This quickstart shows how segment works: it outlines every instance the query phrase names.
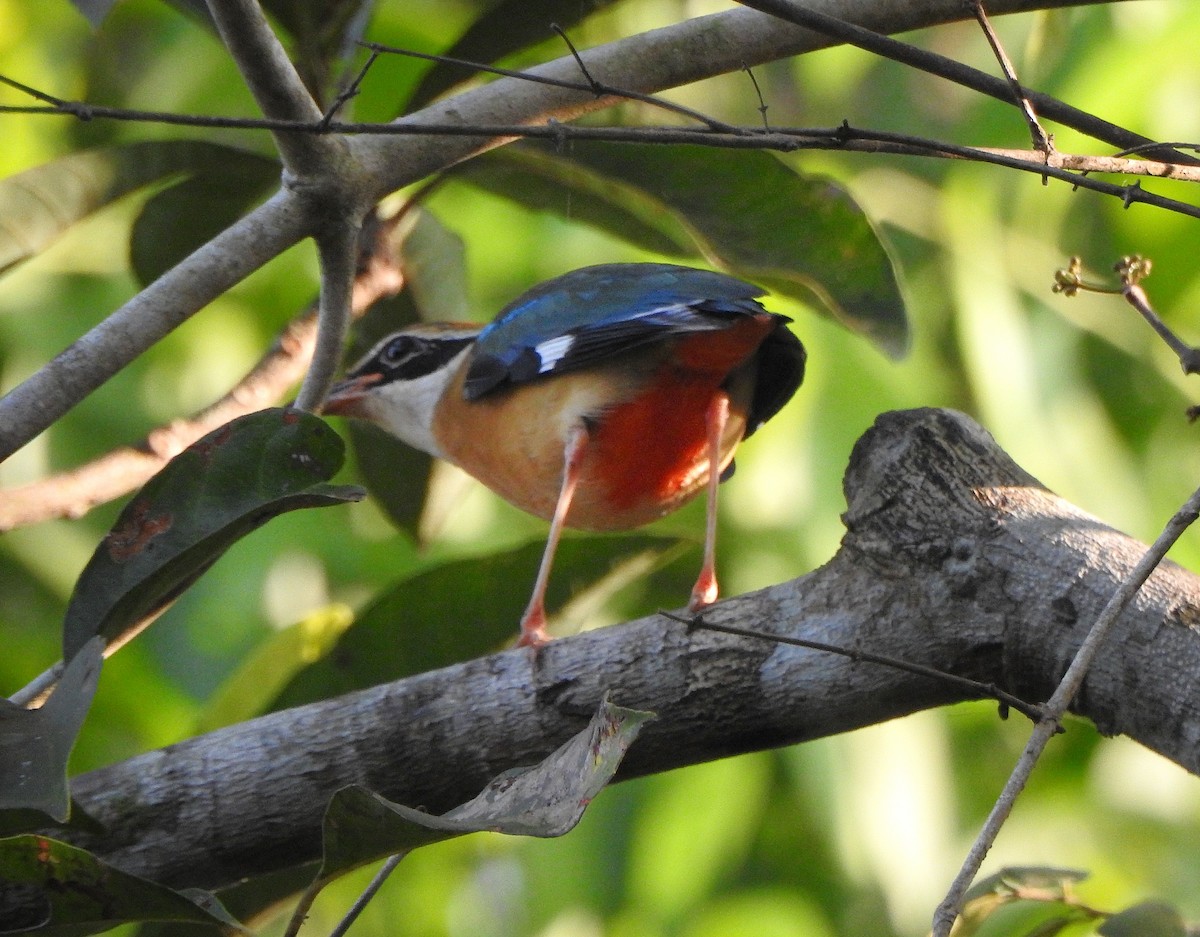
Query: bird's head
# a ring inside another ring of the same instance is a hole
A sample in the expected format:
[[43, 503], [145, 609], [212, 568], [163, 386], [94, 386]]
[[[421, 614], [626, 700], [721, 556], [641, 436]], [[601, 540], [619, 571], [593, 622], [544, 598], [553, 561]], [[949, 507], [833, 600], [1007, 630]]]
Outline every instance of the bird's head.
[[408, 444], [436, 456], [443, 456], [432, 432], [434, 410], [452, 382], [480, 331], [480, 326], [468, 324], [418, 324], [391, 334], [377, 343], [331, 390], [322, 410], [326, 414], [351, 416], [372, 422]]

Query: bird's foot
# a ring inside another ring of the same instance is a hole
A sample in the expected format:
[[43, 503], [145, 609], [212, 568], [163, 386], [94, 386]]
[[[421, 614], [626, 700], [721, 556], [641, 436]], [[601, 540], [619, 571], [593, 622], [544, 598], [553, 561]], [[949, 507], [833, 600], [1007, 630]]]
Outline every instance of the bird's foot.
[[702, 571], [693, 589], [687, 607], [689, 612], [698, 612], [716, 603], [719, 593], [718, 583], [714, 571], [706, 569]]
[[547, 644], [551, 639], [546, 629], [546, 618], [544, 608], [540, 602], [532, 602], [522, 617], [520, 625], [520, 636], [517, 642], [517, 647], [530, 647], [537, 649]]

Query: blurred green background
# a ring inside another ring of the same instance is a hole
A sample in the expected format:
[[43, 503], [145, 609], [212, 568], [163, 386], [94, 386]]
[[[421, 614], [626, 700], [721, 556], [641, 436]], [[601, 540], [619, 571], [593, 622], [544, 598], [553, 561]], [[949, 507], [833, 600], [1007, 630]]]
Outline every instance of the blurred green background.
[[[1141, 539], [1151, 539], [1200, 479], [1200, 461], [1183, 410], [1197, 399], [1170, 353], [1119, 298], [1051, 295], [1054, 271], [1078, 253], [1095, 278], [1126, 252], [1151, 256], [1155, 272], [1146, 285], [1160, 312], [1188, 339], [1200, 335], [1200, 278], [1191, 219], [990, 167], [880, 156], [807, 152], [784, 160], [841, 182], [859, 200], [893, 251], [910, 305], [912, 352], [898, 363], [805, 306], [775, 298], [810, 351], [809, 378], [793, 403], [740, 452], [737, 478], [723, 489], [720, 553], [725, 592], [734, 594], [803, 574], [833, 554], [840, 536], [841, 478], [852, 444], [883, 410], [947, 405], [972, 413], [1029, 472], [1082, 508]], [[426, 849], [407, 859], [354, 931], [365, 934], [579, 937], [803, 937], [920, 934], [1024, 742], [1027, 726], [982, 703], [925, 714], [792, 749], [746, 756], [617, 786], [600, 796], [573, 834], [548, 842], [478, 835]], [[212, 721], [216, 694], [258, 647], [322, 609], [356, 608], [392, 581], [450, 558], [482, 556], [540, 539], [545, 528], [472, 483], [449, 477], [456, 500], [422, 550], [388, 524], [373, 504], [284, 516], [242, 542], [146, 634], [109, 661], [71, 767], [76, 773], [187, 737]], [[1050, 747], [984, 870], [1009, 864], [1071, 866], [1092, 872], [1078, 894], [1103, 909], [1161, 896], [1200, 921], [1200, 786], [1191, 775], [1124, 739], [1104, 739], [1078, 720]], [[303, 244], [250, 278], [129, 367], [0, 469], [5, 488], [73, 466], [206, 404], [229, 388], [316, 290], [315, 253]], [[216, 40], [163, 2], [123, 0], [95, 33], [66, 0], [0, 0], [0, 72], [61, 97], [156, 110], [253, 116], [254, 106]], [[1199, 6], [1186, 0], [1141, 0], [998, 20], [1000, 34], [1026, 83], [1158, 140], [1200, 140]], [[886, 129], [976, 145], [1026, 148], [1029, 135], [1016, 110], [854, 49], [835, 49], [754, 70], [774, 124]], [[153, 189], [130, 196], [86, 221], [0, 283], [0, 387], [10, 389], [137, 290], [127, 254], [130, 226]], [[449, 182], [426, 205], [465, 242], [471, 310], [483, 320], [529, 285], [586, 263], [655, 258], [587, 227]], [[105, 506], [82, 518], [13, 531], [0, 539], [0, 684], [10, 694], [58, 658], [60, 620], [74, 580], [120, 506]], [[273, 152], [266, 134], [196, 131], [8, 114], [0, 116], [0, 177], [96, 143], [186, 136]], [[427, 0], [379, 4], [368, 37], [424, 51], [447, 49], [479, 12], [473, 3]], [[720, 4], [641, 0], [617, 4], [571, 31], [581, 47], [724, 7]], [[360, 119], [389, 118], [429, 66], [392, 57], [376, 66], [354, 107]], [[757, 100], [746, 75], [732, 75], [672, 93], [669, 97], [733, 122], [758, 123]], [[976, 26], [964, 23], [906, 37], [993, 73], [997, 68]], [[588, 627], [654, 611], [660, 592], [631, 586], [567, 625]], [[326, 932], [365, 881], [365, 872], [336, 884], [318, 901], [310, 927]], [[650, 531], [699, 540], [703, 508], [695, 504]], [[697, 551], [654, 580], [684, 596]], [[1099, 145], [1051, 125], [1060, 151], [1105, 153]], [[1171, 556], [1200, 572], [1198, 540], [1189, 534]], [[1147, 188], [1194, 203], [1188, 186], [1153, 181]], [[526, 63], [562, 54], [550, 41], [518, 59]], [[29, 103], [5, 88], [0, 104]]]

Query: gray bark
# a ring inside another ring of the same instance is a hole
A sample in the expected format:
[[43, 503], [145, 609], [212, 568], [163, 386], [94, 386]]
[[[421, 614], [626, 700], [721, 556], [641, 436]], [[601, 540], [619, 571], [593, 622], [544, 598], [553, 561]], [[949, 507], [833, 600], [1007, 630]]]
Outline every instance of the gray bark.
[[[81, 776], [72, 794], [109, 832], [76, 840], [119, 867], [176, 887], [214, 888], [317, 858], [321, 814], [332, 792], [359, 782], [396, 801], [440, 812], [468, 799], [503, 769], [538, 761], [583, 726], [607, 691], [618, 704], [657, 712], [630, 753], [619, 776], [634, 777], [743, 752], [803, 742], [970, 697], [958, 686], [877, 664], [758, 640], [692, 630], [661, 615], [554, 642], [539, 653], [514, 650], [236, 725]], [[884, 414], [857, 444], [845, 479], [847, 535], [829, 563], [801, 578], [720, 603], [705, 615], [716, 623], [761, 629], [888, 655], [993, 683], [1033, 702], [1047, 698], [1097, 612], [1145, 547], [1053, 495], [1022, 470], [968, 417], [942, 409]], [[1200, 774], [1200, 579], [1169, 562], [1157, 571], [1127, 612], [1091, 673], [1074, 708], [1108, 734], [1123, 733]]]

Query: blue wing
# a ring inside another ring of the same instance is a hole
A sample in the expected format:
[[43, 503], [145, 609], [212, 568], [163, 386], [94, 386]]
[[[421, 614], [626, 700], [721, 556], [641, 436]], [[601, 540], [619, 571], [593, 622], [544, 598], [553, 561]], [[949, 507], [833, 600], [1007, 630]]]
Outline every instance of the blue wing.
[[766, 292], [757, 286], [720, 273], [666, 264], [630, 264], [588, 266], [538, 285], [509, 304], [479, 335], [464, 385], [465, 397], [473, 400], [505, 385], [524, 383], [547, 374], [584, 367], [674, 334], [725, 329], [739, 316], [764, 312], [762, 306], [753, 298]]

